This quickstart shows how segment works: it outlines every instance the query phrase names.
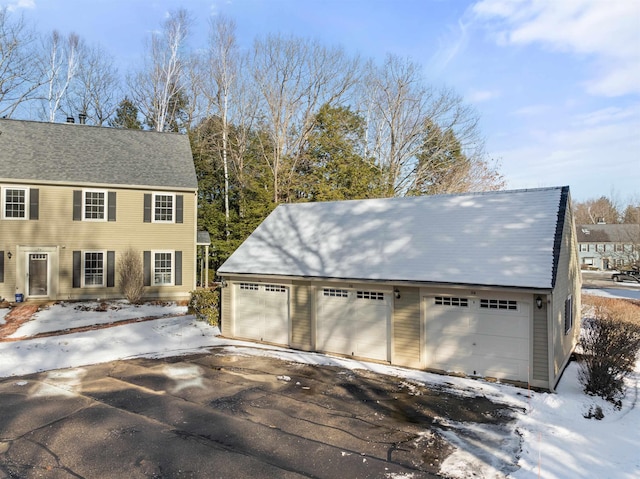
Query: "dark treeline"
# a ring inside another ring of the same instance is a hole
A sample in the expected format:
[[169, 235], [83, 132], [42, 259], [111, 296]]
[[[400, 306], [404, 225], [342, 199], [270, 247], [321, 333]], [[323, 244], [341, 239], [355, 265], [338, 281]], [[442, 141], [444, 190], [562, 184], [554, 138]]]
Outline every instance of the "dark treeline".
[[213, 268], [219, 265], [279, 202], [320, 201], [431, 194], [498, 189], [504, 184], [495, 162], [486, 155], [476, 112], [451, 90], [427, 84], [421, 66], [409, 59], [388, 55], [382, 63], [347, 54], [341, 46], [327, 46], [310, 39], [273, 34], [255, 39], [251, 48], [239, 48], [234, 21], [219, 16], [209, 21], [207, 44], [187, 48], [192, 21], [188, 10], [173, 11], [157, 33], [151, 34], [137, 70], [121, 74], [103, 48], [89, 45], [75, 34], [35, 33], [22, 18], [12, 16], [6, 9], [0, 9], [0, 116], [59, 122], [83, 112], [89, 125], [177, 132], [190, 135], [199, 185], [199, 228], [209, 230], [214, 244]]

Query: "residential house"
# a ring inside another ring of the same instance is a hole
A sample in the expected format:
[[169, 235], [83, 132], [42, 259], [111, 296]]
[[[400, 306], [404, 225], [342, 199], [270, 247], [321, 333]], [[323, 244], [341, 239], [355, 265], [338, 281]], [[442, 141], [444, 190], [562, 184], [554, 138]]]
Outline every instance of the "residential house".
[[580, 280], [575, 232], [568, 187], [526, 190], [316, 203], [285, 204], [278, 206], [218, 270], [224, 285], [222, 289], [222, 332], [224, 336], [267, 342], [308, 351], [318, 351], [414, 368], [492, 378], [553, 390], [575, 346], [579, 334]]
[[0, 119], [0, 296], [10, 300], [19, 294], [23, 300], [78, 300], [120, 298], [119, 262], [123, 252], [130, 249], [137, 252], [144, 268], [144, 298], [186, 299], [195, 286], [196, 248], [196, 198], [197, 182], [189, 141], [185, 135], [90, 126], [82, 124], [62, 124]]
[[640, 264], [640, 224], [590, 224], [576, 226], [580, 264], [582, 269], [607, 270], [629, 267]]

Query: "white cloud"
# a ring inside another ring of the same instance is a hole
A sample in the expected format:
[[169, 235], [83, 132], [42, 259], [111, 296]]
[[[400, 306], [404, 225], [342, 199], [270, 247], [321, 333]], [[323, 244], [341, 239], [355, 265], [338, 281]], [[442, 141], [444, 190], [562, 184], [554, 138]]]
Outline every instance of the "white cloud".
[[639, 105], [635, 104], [623, 108], [611, 107], [591, 111], [568, 118], [564, 128], [554, 129], [550, 126], [542, 129], [529, 130], [525, 136], [499, 138], [498, 148], [490, 153], [502, 159], [502, 169], [510, 188], [522, 188], [570, 184], [574, 198], [585, 199], [606, 194], [614, 186], [625, 194], [637, 191], [638, 152], [640, 148], [640, 138], [637, 134], [640, 129], [640, 119], [636, 116]]
[[471, 90], [466, 96], [468, 100], [472, 103], [479, 103], [487, 101], [496, 98], [500, 96], [500, 92], [496, 90]]
[[35, 4], [35, 0], [18, 0], [8, 4], [7, 7], [8, 11], [11, 12], [15, 11], [19, 9], [35, 9], [36, 5]]
[[480, 21], [489, 22], [497, 43], [525, 45], [539, 43], [552, 50], [572, 53], [585, 56], [592, 61], [597, 72], [584, 84], [589, 93], [606, 96], [616, 96], [632, 93], [640, 93], [640, 2], [629, 0], [598, 1], [588, 0], [555, 1], [549, 0], [482, 0], [473, 6], [472, 11]]

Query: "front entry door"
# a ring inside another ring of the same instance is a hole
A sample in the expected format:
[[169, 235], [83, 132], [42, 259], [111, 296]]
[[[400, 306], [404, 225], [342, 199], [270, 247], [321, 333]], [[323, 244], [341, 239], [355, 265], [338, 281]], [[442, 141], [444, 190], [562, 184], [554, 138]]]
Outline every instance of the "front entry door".
[[28, 258], [28, 296], [48, 296], [48, 253], [29, 253]]

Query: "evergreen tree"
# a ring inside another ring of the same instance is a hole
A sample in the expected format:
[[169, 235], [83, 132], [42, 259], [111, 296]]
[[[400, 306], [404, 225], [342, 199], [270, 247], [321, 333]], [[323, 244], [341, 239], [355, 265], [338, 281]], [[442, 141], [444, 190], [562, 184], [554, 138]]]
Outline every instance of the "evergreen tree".
[[142, 129], [142, 125], [138, 118], [138, 109], [128, 97], [125, 97], [120, 103], [116, 111], [115, 117], [109, 121], [109, 126], [116, 128], [138, 129]]
[[297, 185], [291, 185], [296, 189], [295, 196], [300, 200], [325, 201], [378, 197], [382, 195], [382, 177], [380, 169], [369, 159], [364, 158], [360, 150], [364, 142], [364, 120], [347, 107], [335, 107], [325, 104], [315, 116], [312, 130], [307, 141], [298, 172]]

